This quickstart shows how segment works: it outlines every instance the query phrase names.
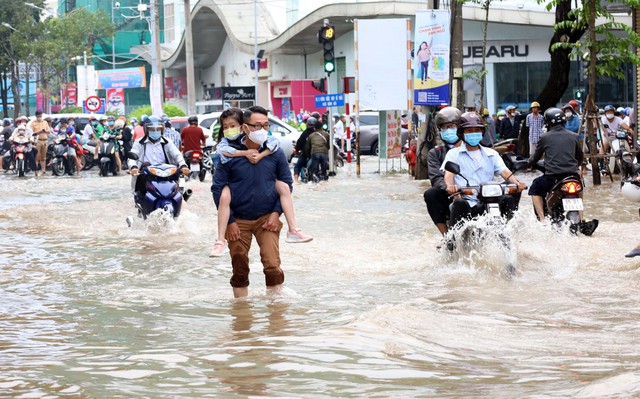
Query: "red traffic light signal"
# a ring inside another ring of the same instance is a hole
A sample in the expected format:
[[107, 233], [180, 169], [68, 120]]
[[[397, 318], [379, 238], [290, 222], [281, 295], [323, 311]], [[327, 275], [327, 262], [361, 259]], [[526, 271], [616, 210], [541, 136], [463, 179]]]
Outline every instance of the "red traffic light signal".
[[326, 93], [326, 78], [320, 78], [322, 79], [312, 81], [311, 84], [315, 89], [322, 93]]

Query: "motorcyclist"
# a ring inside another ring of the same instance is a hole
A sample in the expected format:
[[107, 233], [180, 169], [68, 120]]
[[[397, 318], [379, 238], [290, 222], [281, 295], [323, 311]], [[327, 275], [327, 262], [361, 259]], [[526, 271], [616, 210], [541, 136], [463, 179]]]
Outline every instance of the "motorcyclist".
[[[500, 175], [504, 179], [518, 186], [520, 192], [527, 186], [520, 182], [505, 165], [499, 154], [493, 149], [481, 147], [480, 145], [485, 127], [482, 119], [476, 112], [467, 112], [461, 115], [457, 131], [459, 137], [465, 143], [447, 153], [441, 169], [444, 173], [444, 180], [449, 194], [454, 196], [454, 200], [451, 206], [451, 226], [455, 225], [464, 220], [481, 215], [484, 210], [479, 205], [477, 195], [470, 195], [460, 196], [459, 187], [464, 187], [467, 183], [462, 176], [467, 179], [469, 185], [479, 185], [485, 182], [493, 180], [494, 175]], [[514, 197], [505, 195], [500, 200], [500, 212], [509, 218], [518, 206]], [[459, 165], [461, 174], [457, 175], [445, 170], [444, 167], [447, 162], [453, 162]]]
[[165, 164], [173, 164], [179, 167], [183, 174], [189, 174], [190, 171], [185, 162], [182, 154], [171, 141], [163, 137], [164, 125], [161, 119], [156, 116], [150, 116], [144, 124], [145, 136], [134, 143], [131, 152], [137, 154], [138, 160], [128, 159], [129, 172], [132, 176], [132, 187], [137, 198], [142, 198], [146, 192], [146, 181], [143, 175], [139, 176], [139, 169], [143, 163], [148, 163], [152, 165]]
[[[9, 140], [12, 143], [20, 139], [26, 139], [28, 142], [25, 154], [30, 170], [35, 170], [35, 158], [33, 152], [32, 139], [33, 141], [32, 135], [30, 129], [27, 128], [25, 124], [20, 123], [14, 130]], [[15, 167], [14, 163], [15, 157], [15, 148], [11, 146], [10, 154], [11, 158], [11, 164], [9, 169], [13, 169]]]
[[428, 176], [432, 187], [424, 192], [424, 200], [426, 204], [429, 215], [439, 231], [443, 236], [447, 233], [448, 229], [446, 222], [450, 214], [449, 207], [452, 202], [446, 189], [446, 185], [444, 181], [444, 174], [441, 170], [445, 157], [449, 150], [460, 146], [463, 142], [458, 135], [457, 131], [461, 113], [456, 107], [445, 107], [436, 114], [435, 121], [437, 127], [440, 132], [440, 137], [444, 144], [436, 146], [429, 150], [427, 157], [428, 171]]
[[[11, 121], [6, 117], [3, 121], [3, 127], [0, 133], [0, 139], [2, 142], [0, 149], [0, 159], [2, 159], [2, 162], [0, 162], [0, 168], [9, 167], [4, 162], [2, 158], [6, 152], [10, 150], [11, 144], [9, 140], [12, 134]], [[5, 169], [5, 174], [7, 171]]]
[[613, 105], [607, 105], [604, 109], [604, 115], [601, 119], [601, 122], [604, 128], [604, 132], [608, 140], [603, 140], [603, 144], [605, 153], [608, 153], [610, 148], [610, 143], [616, 139], [617, 132], [620, 128], [635, 137], [635, 132], [618, 116], [616, 116], [616, 110]]
[[[122, 169], [122, 164], [119, 152], [120, 152], [119, 144], [118, 140], [122, 140], [122, 131], [117, 129], [115, 125], [115, 116], [109, 116], [101, 118], [101, 122], [106, 121], [106, 123], [102, 125], [102, 131], [100, 135], [108, 133], [114, 136], [115, 151], [114, 155], [118, 176]], [[94, 154], [94, 159], [97, 160], [102, 142], [99, 138]]]
[[318, 175], [321, 180], [327, 180], [328, 157], [328, 153], [330, 146], [330, 138], [328, 133], [323, 128], [321, 120], [316, 120], [315, 129], [308, 137], [305, 146], [305, 150], [310, 154], [311, 160], [311, 173], [318, 173], [318, 168], [321, 168]]
[[[544, 155], [545, 163], [545, 174], [535, 179], [530, 187], [529, 191], [536, 214], [540, 221], [544, 221], [544, 200], [546, 196], [556, 183], [567, 177], [572, 176], [580, 180], [579, 167], [584, 157], [581, 143], [577, 134], [570, 131], [565, 128], [566, 117], [563, 111], [557, 108], [550, 108], [545, 111], [544, 117], [548, 132], [542, 135], [533, 155], [529, 160], [529, 166], [535, 165]], [[588, 222], [582, 221], [579, 226], [581, 233], [591, 236], [598, 226], [598, 219]], [[582, 198], [582, 191], [578, 194]], [[583, 216], [580, 211], [581, 221]]]
[[198, 126], [198, 120], [197, 116], [189, 116], [188, 121], [189, 125], [182, 129], [180, 133], [180, 137], [182, 142], [182, 150], [183, 154], [189, 151], [201, 151], [202, 147], [206, 146], [206, 138], [202, 128]]
[[72, 127], [68, 125], [68, 119], [63, 117], [59, 121], [58, 132], [57, 136], [63, 136], [67, 139], [68, 147], [67, 155], [73, 159], [75, 163], [78, 174], [81, 170], [81, 165], [77, 156], [76, 148], [80, 146], [76, 139], [75, 135], [75, 131]]
[[307, 140], [310, 134], [314, 132], [317, 119], [313, 117], [306, 118], [306, 124], [307, 128], [303, 131], [298, 140], [296, 141], [295, 148], [297, 156], [297, 161], [294, 167], [294, 181], [297, 183], [299, 179], [300, 172], [302, 168], [306, 166], [310, 158], [310, 154], [306, 152], [305, 148]]

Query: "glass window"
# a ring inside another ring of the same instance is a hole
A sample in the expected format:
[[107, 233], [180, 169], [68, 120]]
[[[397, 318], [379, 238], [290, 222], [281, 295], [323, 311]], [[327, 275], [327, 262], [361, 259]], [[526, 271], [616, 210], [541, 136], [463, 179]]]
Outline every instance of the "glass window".
[[377, 125], [379, 124], [378, 119], [378, 115], [360, 115], [359, 117], [360, 123], [362, 126], [373, 125]]

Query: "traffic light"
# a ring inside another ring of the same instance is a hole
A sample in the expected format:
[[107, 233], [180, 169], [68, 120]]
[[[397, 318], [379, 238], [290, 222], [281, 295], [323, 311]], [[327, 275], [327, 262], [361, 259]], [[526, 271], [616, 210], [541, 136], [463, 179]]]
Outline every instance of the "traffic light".
[[313, 87], [317, 90], [322, 93], [326, 93], [326, 78], [320, 78], [322, 79], [311, 81], [312, 87]]
[[580, 89], [579, 89], [575, 91], [575, 99], [578, 100], [582, 100], [584, 92]]
[[320, 30], [318, 34], [319, 38], [319, 42], [323, 45], [323, 62], [324, 70], [328, 75], [335, 71], [335, 55], [334, 50], [335, 30], [333, 26], [323, 26]]
[[327, 131], [328, 131], [329, 115], [329, 110], [327, 110], [322, 116], [322, 125], [324, 130]]

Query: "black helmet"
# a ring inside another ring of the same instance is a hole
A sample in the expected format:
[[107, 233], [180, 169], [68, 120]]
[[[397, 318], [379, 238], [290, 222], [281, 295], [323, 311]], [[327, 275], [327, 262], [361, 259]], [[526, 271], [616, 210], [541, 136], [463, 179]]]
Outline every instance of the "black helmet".
[[62, 117], [59, 119], [59, 123], [61, 124], [63, 123], [67, 124], [68, 123], [68, 119], [66, 117]]
[[[323, 123], [321, 119], [317, 119], [314, 127], [318, 130], [322, 130], [323, 128]], [[312, 117], [308, 118], [311, 119], [311, 118]]]
[[544, 120], [547, 127], [550, 128], [556, 125], [560, 124], [564, 124], [566, 121], [566, 117], [564, 113], [561, 109], [553, 107], [554, 108], [548, 108], [544, 113]]
[[435, 118], [435, 122], [438, 129], [441, 129], [441, 126], [447, 123], [455, 123], [456, 125], [459, 123], [461, 116], [461, 112], [457, 108], [449, 106], [442, 109], [438, 112]]
[[167, 128], [171, 128], [172, 126], [171, 122], [170, 120], [166, 120], [164, 123], [165, 127]]
[[313, 117], [317, 119], [318, 120], [322, 119], [321, 118], [321, 114], [320, 113], [316, 111], [316, 112], [311, 113], [311, 117]]
[[196, 124], [197, 126], [198, 122], [198, 117], [196, 116], [190, 116], [188, 119], [188, 123], [191, 124]]
[[314, 117], [310, 117], [306, 119], [306, 124], [308, 128], [315, 128], [315, 124], [316, 125], [318, 120]]

